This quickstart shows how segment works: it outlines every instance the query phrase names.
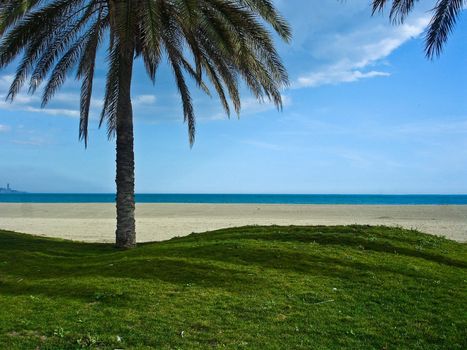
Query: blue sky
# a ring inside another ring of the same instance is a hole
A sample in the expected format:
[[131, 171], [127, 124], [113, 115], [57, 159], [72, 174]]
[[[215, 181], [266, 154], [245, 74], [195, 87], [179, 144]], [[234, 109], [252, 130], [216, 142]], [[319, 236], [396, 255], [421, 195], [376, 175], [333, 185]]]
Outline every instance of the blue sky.
[[[197, 114], [197, 134], [195, 146], [190, 149], [180, 104], [169, 68], [161, 65], [155, 87], [146, 77], [140, 61], [136, 65], [132, 92], [135, 116], [136, 192], [202, 193], [467, 193], [467, 19], [463, 14], [441, 58], [430, 62], [424, 58], [422, 35], [430, 15], [427, 11], [432, 1], [423, 2], [403, 26], [392, 26], [385, 16], [370, 17], [369, 0], [337, 1], [280, 0], [275, 2], [293, 27], [294, 37], [290, 45], [278, 43], [279, 50], [289, 71], [292, 86], [284, 91], [284, 112], [278, 112], [269, 104], [258, 104], [244, 90], [242, 118], [227, 119], [215, 98], [211, 99], [199, 92], [193, 92]], [[105, 128], [98, 130], [97, 119], [102, 98], [106, 64], [102, 57], [97, 72], [88, 150], [78, 139], [79, 84], [71, 77], [51, 104], [42, 111], [39, 106], [39, 97], [21, 93], [13, 104], [3, 102], [14, 66], [0, 72], [0, 186], [9, 182], [15, 188], [33, 192], [114, 192], [114, 141], [107, 141]]]

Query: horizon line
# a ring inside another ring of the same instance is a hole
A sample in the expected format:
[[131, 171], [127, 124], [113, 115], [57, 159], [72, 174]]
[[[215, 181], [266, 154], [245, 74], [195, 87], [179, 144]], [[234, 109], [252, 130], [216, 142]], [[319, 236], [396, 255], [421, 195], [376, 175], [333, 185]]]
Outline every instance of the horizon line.
[[[360, 196], [364, 195], [373, 196], [467, 196], [467, 193], [389, 193], [272, 193], [266, 192], [262, 193], [244, 192], [233, 193], [209, 192], [135, 192], [135, 195], [261, 195], [284, 196]], [[23, 191], [25, 192], [11, 193], [0, 193], [4, 195], [26, 195], [30, 194], [37, 195], [110, 195], [115, 195], [115, 192], [29, 192]]]

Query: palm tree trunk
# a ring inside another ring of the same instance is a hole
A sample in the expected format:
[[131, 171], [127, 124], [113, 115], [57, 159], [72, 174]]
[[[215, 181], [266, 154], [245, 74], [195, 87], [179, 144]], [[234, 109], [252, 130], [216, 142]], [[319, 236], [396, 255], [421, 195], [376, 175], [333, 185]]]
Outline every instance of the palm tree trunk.
[[133, 61], [133, 48], [122, 49], [120, 60], [119, 83], [119, 95], [117, 111], [116, 140], [116, 187], [117, 191], [116, 198], [117, 223], [116, 234], [116, 246], [119, 248], [133, 248], [136, 244], [135, 215], [135, 209], [134, 186], [135, 181], [134, 174], [134, 149], [133, 118], [131, 98], [131, 84]]

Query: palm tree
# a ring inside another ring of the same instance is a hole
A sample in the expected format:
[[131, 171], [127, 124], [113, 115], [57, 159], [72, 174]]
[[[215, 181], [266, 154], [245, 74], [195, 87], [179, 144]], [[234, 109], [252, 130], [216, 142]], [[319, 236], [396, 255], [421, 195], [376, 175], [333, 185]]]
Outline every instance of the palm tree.
[[[464, 7], [467, 5], [467, 0], [437, 0], [433, 8], [433, 15], [426, 31], [425, 44], [425, 53], [428, 58], [432, 58], [440, 55], [445, 44], [456, 23], [456, 21]], [[392, 0], [389, 17], [395, 23], [403, 23], [407, 16], [413, 9], [417, 0]], [[390, 1], [386, 0], [373, 0], [373, 14], [382, 11]]]
[[7, 99], [12, 101], [25, 83], [29, 84], [29, 92], [33, 94], [45, 80], [42, 95], [42, 106], [46, 105], [72, 72], [81, 83], [79, 135], [87, 147], [89, 114], [97, 52], [103, 43], [108, 43], [108, 66], [104, 102], [99, 125], [106, 123], [109, 138], [116, 136], [116, 206], [117, 216], [116, 247], [127, 248], [135, 246], [136, 239], [135, 228], [133, 125], [132, 103], [130, 93], [134, 60], [139, 58], [143, 60], [148, 75], [154, 84], [162, 58], [166, 58], [172, 70], [181, 97], [184, 119], [188, 126], [190, 147], [193, 145], [195, 134], [195, 116], [186, 77], [191, 77], [203, 91], [210, 93], [204, 80], [205, 76], [219, 97], [225, 111], [229, 116], [232, 106], [238, 116], [241, 108], [239, 80], [243, 81], [257, 99], [272, 101], [278, 108], [282, 108], [281, 88], [288, 84], [287, 73], [275, 48], [268, 25], [287, 43], [291, 37], [291, 29], [272, 4], [272, 0], [2, 0], [0, 4], [0, 69], [5, 67], [21, 56]]

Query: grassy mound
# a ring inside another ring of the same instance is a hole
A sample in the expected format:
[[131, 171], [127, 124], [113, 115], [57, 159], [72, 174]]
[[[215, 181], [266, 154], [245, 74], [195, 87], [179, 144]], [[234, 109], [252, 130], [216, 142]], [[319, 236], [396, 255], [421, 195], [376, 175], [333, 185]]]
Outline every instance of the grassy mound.
[[108, 349], [199, 349], [216, 348], [239, 349], [466, 349], [467, 245], [413, 231], [393, 228], [360, 226], [338, 227], [247, 227], [215, 231], [159, 243], [143, 244], [131, 251], [117, 251], [110, 245], [80, 243], [41, 238], [0, 230], [0, 347], [6, 349], [68, 349], [85, 348]]

